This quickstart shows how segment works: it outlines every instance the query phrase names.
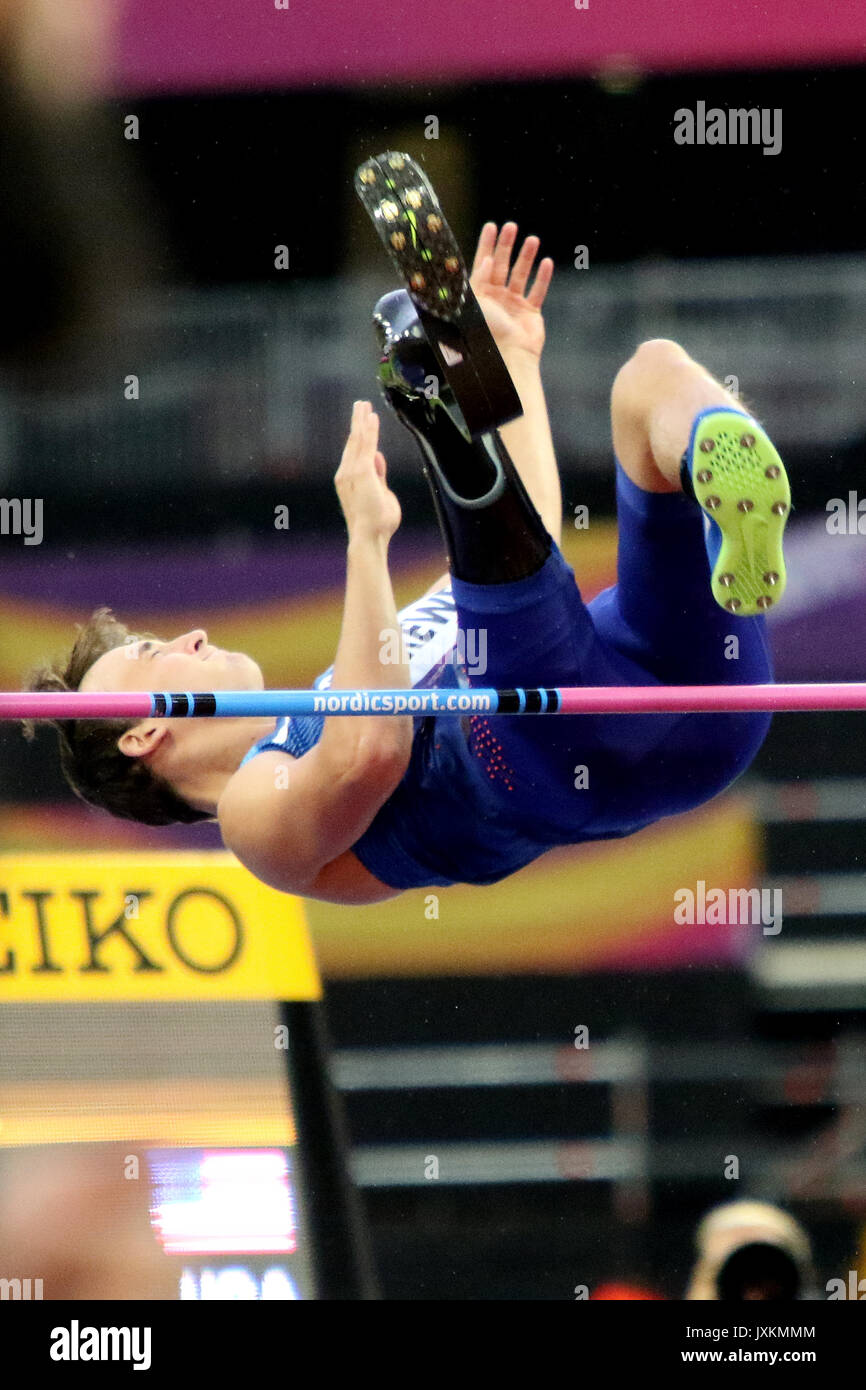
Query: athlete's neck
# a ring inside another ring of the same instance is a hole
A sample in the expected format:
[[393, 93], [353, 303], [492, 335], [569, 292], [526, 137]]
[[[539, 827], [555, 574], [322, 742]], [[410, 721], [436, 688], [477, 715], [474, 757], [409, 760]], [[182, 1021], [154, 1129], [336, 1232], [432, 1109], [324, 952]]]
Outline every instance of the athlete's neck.
[[[228, 783], [238, 770], [244, 758], [254, 744], [274, 730], [275, 720], [271, 717], [201, 720], [201, 747], [189, 748], [184, 759], [185, 766], [182, 774], [169, 775], [167, 767], [164, 773], [178, 794], [193, 807], [216, 817], [219, 800]], [[153, 771], [160, 776], [160, 768], [155, 757]]]

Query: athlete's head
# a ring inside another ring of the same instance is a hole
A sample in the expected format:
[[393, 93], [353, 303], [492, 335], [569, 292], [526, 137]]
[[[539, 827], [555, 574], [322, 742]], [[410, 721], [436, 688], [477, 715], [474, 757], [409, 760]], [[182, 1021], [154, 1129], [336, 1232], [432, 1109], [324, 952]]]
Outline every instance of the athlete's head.
[[[211, 786], [221, 773], [231, 774], [237, 764], [236, 751], [221, 721], [194, 719], [187, 721], [150, 718], [143, 720], [51, 720], [58, 734], [62, 770], [78, 797], [117, 816], [157, 825], [204, 820], [213, 817]], [[79, 628], [75, 644], [66, 660], [39, 668], [27, 682], [27, 690], [96, 692], [147, 690], [177, 691], [263, 688], [262, 672], [249, 656], [212, 646], [204, 629], [191, 630], [167, 642], [148, 634], [133, 634], [104, 607]], [[25, 721], [25, 735], [33, 736], [34, 724]]]

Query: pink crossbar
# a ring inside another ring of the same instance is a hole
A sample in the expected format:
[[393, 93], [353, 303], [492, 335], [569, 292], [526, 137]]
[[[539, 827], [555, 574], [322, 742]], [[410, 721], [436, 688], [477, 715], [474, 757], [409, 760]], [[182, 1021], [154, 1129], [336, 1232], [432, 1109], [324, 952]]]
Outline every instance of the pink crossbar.
[[[492, 715], [514, 715], [514, 693], [476, 687], [469, 691], [408, 692], [404, 691], [254, 691], [195, 694], [172, 709], [172, 697], [144, 692], [83, 693], [79, 692], [0, 693], [0, 719], [145, 719], [162, 712], [157, 701], [165, 699], [173, 715], [247, 717], [312, 714], [322, 710], [321, 694], [328, 695], [328, 713], [335, 713], [335, 696], [346, 702], [339, 714], [387, 715], [406, 710], [406, 696], [410, 694], [409, 711], [445, 714], [463, 712], [465, 703], [444, 711], [443, 702], [448, 695], [473, 696], [473, 708]], [[543, 690], [540, 710], [535, 687], [519, 692], [525, 713], [612, 714], [681, 712], [736, 712], [853, 711], [866, 709], [866, 683], [828, 683], [701, 686], [586, 687], [556, 689], [559, 706]], [[375, 695], [378, 708], [371, 708], [365, 697]], [[196, 700], [209, 702], [209, 707], [193, 709]], [[400, 700], [395, 706], [383, 700], [384, 695]], [[415, 701], [422, 698], [423, 710]]]

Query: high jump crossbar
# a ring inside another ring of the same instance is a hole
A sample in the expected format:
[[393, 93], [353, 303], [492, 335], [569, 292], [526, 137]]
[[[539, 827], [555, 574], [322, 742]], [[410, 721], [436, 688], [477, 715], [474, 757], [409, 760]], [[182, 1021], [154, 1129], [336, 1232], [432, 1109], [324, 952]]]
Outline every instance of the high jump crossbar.
[[844, 711], [866, 710], [866, 682], [828, 683], [682, 686], [604, 686], [496, 689], [479, 687], [417, 689], [332, 690], [328, 689], [190, 692], [0, 692], [0, 720], [38, 719], [146, 719], [154, 717], [270, 717], [324, 715], [360, 716], [406, 714], [440, 717], [474, 715], [689, 713]]

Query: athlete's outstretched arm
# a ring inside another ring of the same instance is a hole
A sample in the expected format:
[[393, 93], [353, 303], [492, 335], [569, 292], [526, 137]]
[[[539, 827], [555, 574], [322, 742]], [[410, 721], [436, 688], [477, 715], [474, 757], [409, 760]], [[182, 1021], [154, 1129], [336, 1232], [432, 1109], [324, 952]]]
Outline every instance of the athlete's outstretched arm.
[[[368, 402], [355, 403], [352, 431], [334, 481], [348, 530], [347, 575], [342, 624], [333, 670], [332, 689], [382, 688], [410, 688], [408, 662], [394, 658], [395, 645], [402, 657], [402, 643], [382, 636], [399, 637], [400, 627], [388, 565], [388, 544], [402, 521], [399, 501], [387, 486], [385, 457], [378, 451], [379, 419]], [[411, 750], [414, 723], [409, 716], [327, 719], [320, 745], [321, 757], [332, 760], [336, 771], [356, 761], [396, 762], [404, 772]]]
[[[322, 868], [354, 844], [402, 779], [411, 755], [413, 723], [411, 715], [386, 716], [327, 717], [320, 741], [297, 760], [282, 751], [262, 751], [233, 776], [219, 801], [218, 814], [225, 843], [258, 877], [284, 891], [305, 893]], [[386, 484], [385, 461], [377, 449], [378, 419], [367, 402], [355, 403], [352, 429], [335, 482], [348, 529], [347, 574], [343, 621], [333, 672], [333, 689], [409, 687], [408, 664], [393, 658], [395, 642], [384, 643], [382, 633], [400, 633], [388, 566], [388, 544], [400, 521], [400, 506]]]
[[525, 412], [522, 417], [501, 428], [501, 435], [524, 484], [547, 530], [559, 545], [562, 531], [562, 497], [558, 470], [540, 372], [540, 360], [545, 338], [542, 308], [553, 273], [553, 260], [544, 257], [539, 264], [531, 288], [527, 288], [540, 245], [538, 237], [528, 236], [512, 265], [518, 230], [516, 223], [508, 222], [499, 231], [494, 223], [486, 223], [480, 235], [472, 270], [471, 284], [517, 390]]

